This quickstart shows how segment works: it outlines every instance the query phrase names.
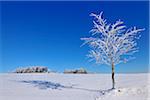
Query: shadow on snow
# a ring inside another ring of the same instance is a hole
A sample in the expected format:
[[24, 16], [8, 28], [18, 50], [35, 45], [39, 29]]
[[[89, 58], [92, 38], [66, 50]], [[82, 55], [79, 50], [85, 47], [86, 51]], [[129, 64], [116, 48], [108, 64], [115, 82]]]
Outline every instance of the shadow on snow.
[[33, 87], [38, 87], [40, 89], [57, 89], [64, 88], [66, 87], [58, 83], [56, 83], [45, 81], [41, 81], [35, 80], [37, 81], [22, 81], [20, 82], [31, 84], [35, 86]]
[[46, 81], [33, 80], [29, 81], [31, 80], [27, 81], [19, 81], [21, 82], [31, 84], [35, 87], [38, 87], [40, 89], [56, 89], [60, 90], [64, 88], [69, 89], [74, 89], [86, 91], [93, 92], [98, 92], [102, 95], [106, 95], [104, 94], [107, 93], [113, 90], [113, 89], [99, 90], [89, 89], [85, 88], [73, 87], [76, 85], [66, 86], [59, 83], [57, 83]]

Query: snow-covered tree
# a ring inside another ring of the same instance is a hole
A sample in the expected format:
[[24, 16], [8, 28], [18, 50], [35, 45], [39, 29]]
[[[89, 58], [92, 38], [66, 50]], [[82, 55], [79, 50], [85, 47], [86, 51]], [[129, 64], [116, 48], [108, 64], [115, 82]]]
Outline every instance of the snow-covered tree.
[[145, 29], [139, 29], [135, 27], [132, 27], [128, 29], [126, 29], [126, 27], [123, 22], [124, 21], [119, 20], [112, 24], [105, 21], [107, 20], [103, 18], [103, 12], [102, 12], [98, 15], [93, 13], [90, 15], [94, 17], [94, 22], [93, 20], [94, 25], [93, 29], [90, 31], [92, 34], [92, 36], [87, 38], [81, 38], [81, 40], [85, 40], [84, 41], [83, 45], [88, 44], [90, 48], [89, 54], [87, 56], [92, 59], [90, 59], [91, 61], [94, 60], [99, 64], [106, 64], [112, 67], [112, 89], [116, 88], [115, 87], [115, 81], [114, 76], [115, 70], [114, 72], [115, 65], [116, 65], [123, 62], [125, 63], [130, 60], [133, 59], [133, 54], [138, 51], [137, 42], [136, 40], [140, 38], [140, 34], [137, 34], [140, 32], [144, 30]]

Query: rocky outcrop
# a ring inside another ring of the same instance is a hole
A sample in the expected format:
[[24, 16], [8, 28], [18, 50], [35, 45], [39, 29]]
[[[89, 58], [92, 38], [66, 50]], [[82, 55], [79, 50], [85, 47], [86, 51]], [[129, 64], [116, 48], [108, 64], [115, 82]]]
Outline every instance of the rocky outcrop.
[[83, 68], [79, 68], [81, 69], [69, 70], [65, 70], [64, 73], [67, 74], [87, 74], [87, 71]]
[[43, 73], [48, 72], [48, 68], [47, 67], [39, 66], [30, 66], [32, 67], [21, 68], [17, 68], [15, 71], [15, 73]]

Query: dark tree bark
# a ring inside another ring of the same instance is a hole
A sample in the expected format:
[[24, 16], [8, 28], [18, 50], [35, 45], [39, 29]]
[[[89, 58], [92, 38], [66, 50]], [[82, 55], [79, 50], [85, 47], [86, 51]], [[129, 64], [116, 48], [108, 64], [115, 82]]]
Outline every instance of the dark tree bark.
[[114, 63], [112, 63], [112, 89], [115, 89], [115, 81], [114, 76], [115, 72], [114, 67]]

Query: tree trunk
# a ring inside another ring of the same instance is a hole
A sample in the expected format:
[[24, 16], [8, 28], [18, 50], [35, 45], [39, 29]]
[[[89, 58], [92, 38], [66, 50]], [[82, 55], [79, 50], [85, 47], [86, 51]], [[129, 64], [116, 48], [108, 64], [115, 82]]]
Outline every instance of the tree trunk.
[[115, 73], [114, 70], [114, 63], [112, 63], [112, 89], [115, 89], [115, 84], [114, 73]]

